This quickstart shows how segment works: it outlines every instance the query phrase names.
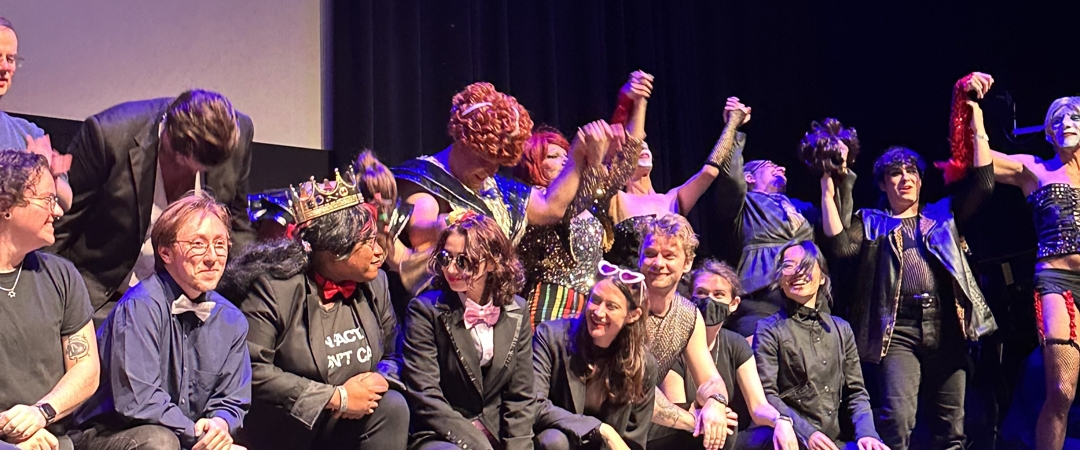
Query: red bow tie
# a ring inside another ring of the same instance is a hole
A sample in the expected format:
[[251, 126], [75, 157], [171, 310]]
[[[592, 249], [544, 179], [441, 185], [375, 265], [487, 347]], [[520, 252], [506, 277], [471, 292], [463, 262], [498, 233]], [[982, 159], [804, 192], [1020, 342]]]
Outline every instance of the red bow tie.
[[355, 281], [344, 281], [339, 284], [327, 279], [315, 272], [315, 281], [320, 285], [323, 298], [327, 300], [332, 299], [335, 295], [339, 294], [346, 298], [350, 298], [355, 291], [357, 284]]
[[500, 317], [501, 309], [490, 302], [486, 306], [481, 306], [470, 300], [466, 300], [465, 305], [464, 319], [466, 324], [466, 328], [470, 329], [481, 322], [485, 323], [490, 327], [494, 326]]

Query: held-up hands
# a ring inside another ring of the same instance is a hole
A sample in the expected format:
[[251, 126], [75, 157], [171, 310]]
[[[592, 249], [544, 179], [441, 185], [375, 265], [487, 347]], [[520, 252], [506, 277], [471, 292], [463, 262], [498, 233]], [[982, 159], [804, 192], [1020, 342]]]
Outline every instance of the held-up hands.
[[381, 374], [374, 372], [369, 372], [354, 376], [345, 382], [344, 386], [348, 394], [348, 408], [340, 410], [336, 413], [337, 417], [348, 419], [359, 419], [374, 412], [378, 405], [378, 401], [382, 398], [382, 394], [389, 390], [389, 384]]
[[579, 129], [571, 146], [574, 157], [583, 157], [586, 164], [595, 166], [600, 165], [607, 155], [614, 152], [625, 144], [626, 136], [625, 130], [621, 124], [609, 124], [603, 120], [598, 120], [589, 123]]
[[[988, 74], [977, 72], [973, 72], [969, 76], [964, 88], [966, 92], [971, 92], [979, 99], [984, 98], [986, 94], [994, 83], [993, 77]], [[978, 134], [984, 134], [983, 113], [979, 104], [971, 99], [966, 102], [972, 111], [972, 115], [970, 125], [971, 129]]]
[[620, 93], [636, 101], [650, 98], [654, 76], [639, 70], [632, 73], [626, 84], [621, 88]]
[[751, 108], [741, 103], [738, 97], [731, 96], [726, 101], [723, 117], [726, 124], [730, 119], [732, 111], [739, 110], [745, 114], [743, 119], [739, 126], [744, 125], [750, 121], [751, 115]]

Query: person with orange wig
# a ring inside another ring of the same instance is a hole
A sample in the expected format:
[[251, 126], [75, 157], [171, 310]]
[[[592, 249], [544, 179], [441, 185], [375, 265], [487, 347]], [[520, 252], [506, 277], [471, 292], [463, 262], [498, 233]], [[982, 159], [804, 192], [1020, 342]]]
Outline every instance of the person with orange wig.
[[[575, 156], [553, 180], [545, 190], [535, 189], [515, 180], [496, 174], [501, 166], [514, 166], [520, 160], [525, 142], [531, 134], [533, 123], [528, 111], [512, 96], [499, 92], [491, 83], [479, 82], [470, 85], [453, 97], [448, 132], [453, 141], [451, 145], [433, 155], [427, 155], [408, 161], [393, 170], [399, 184], [399, 193], [405, 204], [413, 206], [413, 213], [403, 235], [413, 253], [398, 266], [404, 285], [414, 294], [426, 288], [431, 278], [426, 269], [425, 261], [445, 224], [444, 215], [457, 211], [472, 211], [493, 218], [513, 244], [519, 241], [527, 224], [551, 224], [560, 221], [578, 189], [581, 169], [589, 163], [598, 164], [598, 157], [586, 156], [600, 152], [574, 152]], [[595, 144], [594, 137], [585, 138], [579, 134], [576, 144], [587, 138]], [[611, 133], [605, 124], [598, 132]]]

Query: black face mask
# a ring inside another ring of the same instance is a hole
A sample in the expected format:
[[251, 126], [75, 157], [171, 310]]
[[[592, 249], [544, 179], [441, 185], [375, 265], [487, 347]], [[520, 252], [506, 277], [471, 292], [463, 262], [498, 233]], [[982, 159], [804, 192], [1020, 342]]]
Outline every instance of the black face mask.
[[718, 325], [726, 320], [730, 312], [730, 305], [713, 299], [709, 297], [698, 297], [693, 299], [697, 305], [703, 317], [705, 326], [713, 326]]

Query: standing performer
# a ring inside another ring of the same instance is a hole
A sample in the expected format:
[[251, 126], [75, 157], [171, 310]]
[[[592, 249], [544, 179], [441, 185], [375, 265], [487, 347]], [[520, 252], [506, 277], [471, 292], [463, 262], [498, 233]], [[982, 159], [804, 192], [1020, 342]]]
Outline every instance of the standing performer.
[[[605, 142], [598, 143], [605, 152], [605, 163], [588, 167], [583, 171], [577, 195], [560, 222], [550, 225], [529, 225], [517, 249], [526, 273], [526, 286], [523, 292], [528, 302], [530, 320], [534, 326], [546, 320], [577, 317], [585, 304], [585, 298], [594, 283], [597, 265], [602, 259], [604, 250], [610, 248], [613, 238], [610, 212], [611, 200], [632, 174], [639, 158], [645, 133], [642, 115], [632, 117], [624, 134], [620, 125], [612, 125], [613, 139], [609, 148]], [[540, 128], [526, 142], [522, 160], [515, 168], [516, 176], [544, 190], [561, 172], [572, 155], [569, 143], [557, 130]], [[645, 102], [651, 91], [646, 84], [631, 77], [625, 90], [630, 90], [638, 102]]]
[[[920, 391], [928, 404], [933, 448], [961, 449], [964, 441], [964, 406], [967, 371], [966, 339], [974, 342], [996, 330], [996, 324], [964, 254], [960, 231], [982, 202], [992, 193], [994, 170], [986, 139], [975, 139], [971, 172], [952, 196], [934, 203], [922, 203], [920, 196], [925, 165], [920, 156], [908, 148], [892, 147], [874, 163], [874, 179], [887, 198], [888, 209], [860, 209], [848, 227], [842, 221], [836, 204], [834, 178], [826, 175], [821, 178], [826, 243], [838, 257], [859, 257], [859, 269], [862, 274], [856, 281], [850, 318], [854, 326], [861, 361], [877, 365], [883, 405], [878, 427], [886, 444], [894, 450], [907, 450], [916, 419]], [[985, 136], [980, 119], [970, 121], [976, 136]]]
[[[1021, 187], [1031, 206], [1039, 241], [1035, 274], [1035, 307], [1045, 363], [1046, 397], [1036, 425], [1036, 448], [1040, 450], [1063, 448], [1069, 410], [1075, 397], [1080, 367], [1080, 348], [1077, 336], [1078, 309], [1074, 299], [1075, 293], [1080, 290], [1080, 225], [1076, 216], [1080, 202], [1080, 97], [1063, 97], [1054, 101], [1049, 108], [1044, 125], [1045, 137], [1054, 147], [1056, 155], [1047, 161], [1032, 155], [1009, 155], [993, 152], [996, 181]], [[970, 81], [984, 92], [993, 79], [984, 75]], [[974, 118], [981, 122], [981, 111], [973, 105]], [[985, 143], [986, 136], [980, 129], [975, 136]]]
[[[724, 326], [745, 336], [752, 336], [758, 320], [778, 312], [784, 304], [782, 296], [772, 287], [773, 267], [780, 247], [791, 240], [813, 240], [821, 216], [815, 205], [786, 196], [786, 169], [769, 160], [744, 161], [744, 136], [740, 133], [737, 145], [729, 157], [723, 161], [716, 191], [722, 236], [730, 237], [724, 241], [729, 258], [738, 261], [737, 267], [745, 294], [741, 306]], [[852, 210], [852, 191], [856, 178], [854, 172], [839, 169], [845, 164], [833, 162], [835, 157], [844, 162], [853, 161], [859, 150], [857, 134], [853, 128], [846, 128], [836, 119], [828, 118], [821, 123], [815, 122], [800, 144], [800, 158], [818, 174], [830, 173], [841, 180], [837, 199], [845, 225], [849, 223]], [[738, 98], [731, 97], [724, 111], [750, 111]], [[831, 306], [824, 303], [823, 308], [828, 312]]]
[[444, 223], [445, 214], [457, 211], [469, 210], [493, 218], [514, 245], [519, 241], [527, 224], [553, 224], [561, 220], [578, 189], [581, 169], [590, 161], [595, 164], [599, 163], [596, 154], [587, 158], [588, 151], [572, 152], [574, 156], [545, 190], [533, 189], [523, 183], [497, 174], [499, 166], [513, 166], [519, 162], [525, 141], [530, 136], [533, 123], [527, 110], [512, 96], [499, 92], [489, 83], [472, 83], [453, 97], [448, 133], [454, 141], [449, 147], [431, 156], [423, 156], [406, 162], [393, 170], [398, 182], [399, 195], [414, 208], [405, 233], [413, 253], [404, 258], [399, 267], [403, 283], [411, 292], [417, 293], [427, 288], [432, 276], [427, 270], [427, 262]]

